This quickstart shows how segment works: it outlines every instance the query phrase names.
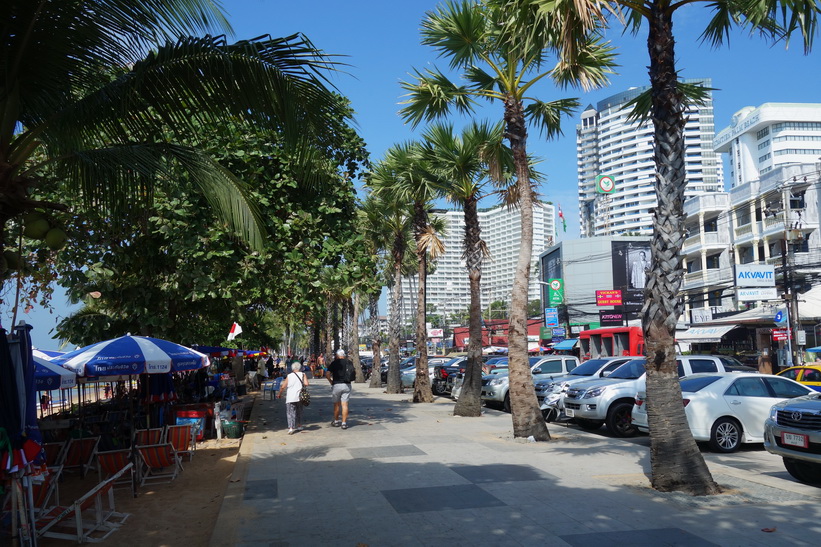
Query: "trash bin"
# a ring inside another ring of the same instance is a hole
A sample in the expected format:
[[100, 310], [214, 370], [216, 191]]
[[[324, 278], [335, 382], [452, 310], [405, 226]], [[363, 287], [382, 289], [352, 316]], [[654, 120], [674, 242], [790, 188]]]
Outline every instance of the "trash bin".
[[237, 439], [242, 437], [244, 432], [244, 423], [235, 421], [222, 420], [222, 429], [225, 437], [232, 439]]

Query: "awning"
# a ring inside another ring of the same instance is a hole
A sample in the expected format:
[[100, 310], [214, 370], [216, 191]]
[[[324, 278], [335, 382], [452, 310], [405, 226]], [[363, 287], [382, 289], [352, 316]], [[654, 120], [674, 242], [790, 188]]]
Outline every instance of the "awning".
[[574, 348], [577, 342], [577, 339], [567, 339], [557, 343], [553, 347], [554, 350], [565, 350], [563, 351], [571, 350]]
[[738, 327], [738, 325], [716, 325], [714, 326], [692, 327], [683, 333], [676, 336], [676, 341], [690, 343], [715, 343], [720, 342], [723, 336], [730, 331]]

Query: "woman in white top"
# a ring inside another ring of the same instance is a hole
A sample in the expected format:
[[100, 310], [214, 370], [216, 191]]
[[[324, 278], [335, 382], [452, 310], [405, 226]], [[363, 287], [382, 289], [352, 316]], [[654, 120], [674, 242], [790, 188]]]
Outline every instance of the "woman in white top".
[[281, 385], [279, 393], [281, 399], [284, 390], [286, 393], [286, 412], [289, 435], [302, 430], [301, 422], [303, 405], [300, 401], [299, 393], [303, 387], [308, 385], [308, 380], [304, 373], [301, 372], [302, 365], [297, 361], [291, 365], [292, 372], [284, 379]]

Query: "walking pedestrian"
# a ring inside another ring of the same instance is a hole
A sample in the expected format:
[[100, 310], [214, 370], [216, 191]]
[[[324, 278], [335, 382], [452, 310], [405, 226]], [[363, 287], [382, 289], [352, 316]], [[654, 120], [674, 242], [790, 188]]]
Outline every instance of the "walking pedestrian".
[[296, 360], [291, 366], [292, 372], [286, 376], [281, 385], [279, 393], [280, 399], [284, 391], [286, 391], [286, 412], [288, 428], [288, 434], [290, 435], [303, 430], [302, 423], [302, 410], [303, 406], [300, 400], [300, 392], [302, 388], [309, 385], [307, 377], [301, 371], [302, 366]]
[[348, 428], [347, 420], [349, 411], [349, 407], [348, 403], [350, 395], [352, 389], [351, 384], [355, 378], [355, 370], [352, 362], [346, 358], [346, 354], [344, 350], [340, 349], [336, 351], [336, 357], [328, 367], [327, 378], [332, 385], [333, 417], [332, 426], [337, 427], [341, 427], [343, 430]]

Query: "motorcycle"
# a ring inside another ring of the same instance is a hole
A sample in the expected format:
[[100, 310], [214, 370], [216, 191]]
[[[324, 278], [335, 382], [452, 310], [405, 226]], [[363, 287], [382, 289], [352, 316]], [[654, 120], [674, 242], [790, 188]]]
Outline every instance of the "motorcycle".
[[560, 403], [563, 397], [563, 392], [555, 392], [548, 395], [544, 398], [540, 409], [545, 420], [548, 423], [556, 421], [563, 415]]

